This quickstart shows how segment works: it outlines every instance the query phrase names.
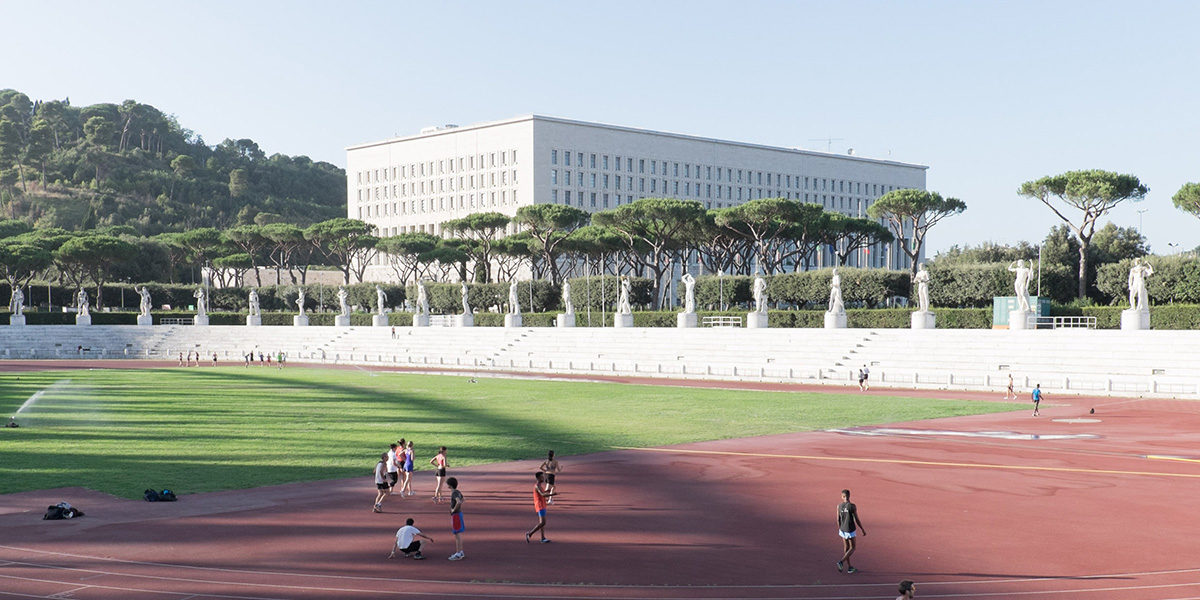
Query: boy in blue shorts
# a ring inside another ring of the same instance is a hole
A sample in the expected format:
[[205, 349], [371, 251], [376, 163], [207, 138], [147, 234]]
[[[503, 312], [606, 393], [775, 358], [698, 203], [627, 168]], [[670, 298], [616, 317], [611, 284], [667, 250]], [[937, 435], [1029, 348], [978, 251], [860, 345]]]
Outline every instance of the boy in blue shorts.
[[1042, 398], [1042, 393], [1040, 389], [1040, 382], [1032, 392], [1032, 399], [1034, 406], [1033, 416], [1039, 416], [1039, 410], [1040, 402]]

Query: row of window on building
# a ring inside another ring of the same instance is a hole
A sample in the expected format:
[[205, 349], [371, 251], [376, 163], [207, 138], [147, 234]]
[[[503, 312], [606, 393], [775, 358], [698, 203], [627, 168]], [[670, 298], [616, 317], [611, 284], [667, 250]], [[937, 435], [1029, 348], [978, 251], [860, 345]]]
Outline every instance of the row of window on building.
[[444, 159], [416, 162], [388, 167], [362, 170], [357, 172], [357, 185], [365, 185], [383, 182], [430, 177], [452, 173], [480, 170], [517, 164], [517, 150], [512, 149], [503, 151]]
[[517, 192], [514, 188], [497, 191], [443, 196], [368, 204], [357, 206], [358, 219], [393, 216], [412, 215], [434, 212], [493, 209], [501, 208], [517, 204]]
[[[896, 188], [887, 184], [873, 183], [779, 173], [773, 172], [652, 159], [613, 156], [610, 163], [610, 155], [551, 149], [551, 166], [585, 168], [616, 173], [660, 175], [666, 177], [763, 186], [781, 189], [844, 193], [877, 197]], [[596, 187], [596, 173], [590, 173], [592, 187]], [[557, 169], [551, 169], [552, 184], [557, 178]], [[577, 171], [581, 187], [584, 172]], [[566, 178], [570, 179], [570, 172], [564, 169]]]
[[457, 177], [457, 186], [455, 177], [444, 177], [425, 180], [370, 187], [360, 187], [357, 191], [357, 201], [362, 202], [373, 200], [384, 200], [439, 193], [503, 187], [517, 184], [517, 169], [508, 169], [479, 175], [461, 175]]

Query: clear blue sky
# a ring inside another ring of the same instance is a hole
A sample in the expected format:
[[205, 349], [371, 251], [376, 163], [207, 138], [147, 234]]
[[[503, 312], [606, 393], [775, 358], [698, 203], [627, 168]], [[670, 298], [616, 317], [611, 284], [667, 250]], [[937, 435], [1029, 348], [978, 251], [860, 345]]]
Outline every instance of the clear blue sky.
[[750, 142], [825, 150], [828, 144], [815, 138], [835, 137], [831, 150], [929, 165], [928, 188], [966, 201], [968, 212], [940, 224], [929, 237], [932, 252], [960, 243], [1040, 241], [1056, 220], [1047, 208], [1014, 194], [1021, 182], [1072, 169], [1098, 168], [1135, 174], [1152, 189], [1144, 202], [1117, 208], [1110, 219], [1122, 226], [1138, 226], [1139, 218], [1156, 254], [1200, 245], [1200, 221], [1174, 208], [1169, 199], [1185, 181], [1200, 181], [1200, 48], [1195, 41], [1200, 2], [624, 2], [231, 2], [39, 2], [0, 0], [6, 23], [0, 86], [18, 89], [37, 99], [69, 99], [76, 105], [137, 99], [173, 114], [212, 145], [227, 137], [254, 139], [267, 153], [301, 154], [345, 166], [345, 147], [445, 123], [465, 124], [535, 113]]

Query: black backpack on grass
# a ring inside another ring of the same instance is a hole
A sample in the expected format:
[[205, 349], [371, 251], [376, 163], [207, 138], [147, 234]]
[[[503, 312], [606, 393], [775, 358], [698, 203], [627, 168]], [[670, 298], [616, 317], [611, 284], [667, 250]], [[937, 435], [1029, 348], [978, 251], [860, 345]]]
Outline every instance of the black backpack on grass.
[[144, 492], [144, 499], [149, 502], [173, 502], [177, 500], [175, 493], [168, 489], [163, 489], [160, 493], [152, 489], [146, 489]]
[[42, 520], [59, 520], [70, 519], [84, 515], [84, 513], [64, 501], [56, 505], [48, 506]]

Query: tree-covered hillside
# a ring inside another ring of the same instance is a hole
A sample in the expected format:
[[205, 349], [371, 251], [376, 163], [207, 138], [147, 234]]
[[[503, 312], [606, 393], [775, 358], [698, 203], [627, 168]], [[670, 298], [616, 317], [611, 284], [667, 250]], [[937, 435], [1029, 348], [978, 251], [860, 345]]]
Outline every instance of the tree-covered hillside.
[[59, 227], [72, 230], [127, 224], [143, 235], [205, 227], [224, 228], [240, 224], [284, 221], [303, 225], [345, 215], [345, 173], [340, 167], [303, 156], [269, 155], [250, 139], [226, 140], [214, 146], [155, 107], [132, 100], [81, 107], [72, 106], [69, 100], [34, 101], [20, 91], [0, 89], [0, 214], [44, 227]]

